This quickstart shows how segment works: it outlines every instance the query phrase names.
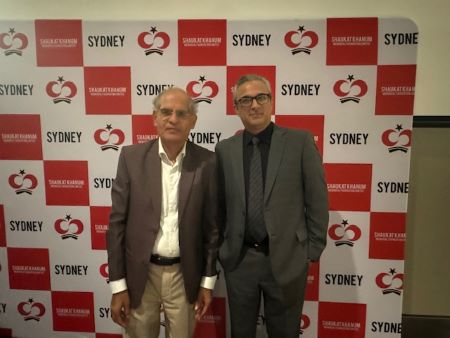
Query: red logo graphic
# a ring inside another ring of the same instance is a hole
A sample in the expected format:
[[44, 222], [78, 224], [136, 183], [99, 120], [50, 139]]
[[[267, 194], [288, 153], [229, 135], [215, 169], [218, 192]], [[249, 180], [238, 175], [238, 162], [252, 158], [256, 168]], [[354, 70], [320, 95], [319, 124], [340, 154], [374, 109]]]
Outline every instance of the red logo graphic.
[[40, 321], [41, 317], [45, 314], [46, 310], [43, 304], [38, 302], [35, 302], [31, 297], [27, 302], [23, 302], [19, 303], [17, 307], [18, 311], [23, 317], [25, 321], [33, 320], [36, 321]]
[[104, 114], [108, 115], [117, 114], [131, 114], [131, 74], [130, 67], [84, 67], [85, 94], [86, 114]]
[[194, 338], [212, 337], [219, 338], [226, 338], [226, 319], [225, 298], [219, 297], [214, 297], [209, 308], [207, 310], [205, 314], [197, 323], [195, 330]]
[[109, 226], [109, 218], [111, 207], [95, 206], [91, 206], [90, 209], [91, 238], [91, 245], [93, 250], [106, 250], [106, 232]]
[[152, 115], [132, 115], [132, 124], [133, 144], [137, 144], [142, 143], [158, 138], [158, 133], [154, 124], [153, 117]]
[[324, 123], [324, 115], [276, 115], [275, 120], [276, 124], [280, 126], [284, 126], [288, 128], [294, 128], [302, 130], [308, 130], [312, 134], [320, 154], [323, 156], [323, 145]]
[[325, 163], [324, 166], [326, 173], [327, 183], [330, 205], [330, 210], [351, 211], [369, 211], [371, 203], [372, 166], [371, 164], [363, 164]]
[[319, 302], [318, 329], [318, 337], [349, 338], [364, 338], [366, 329], [366, 304], [327, 302]]
[[340, 97], [341, 103], [345, 103], [349, 101], [359, 103], [361, 97], [362, 97], [367, 93], [368, 89], [366, 82], [360, 79], [355, 80], [353, 75], [348, 75], [347, 79], [343, 80], [343, 79], [337, 81], [334, 85], [333, 90], [336, 95]]
[[383, 65], [377, 67], [377, 83], [376, 94], [375, 115], [412, 115], [413, 111], [415, 91], [415, 87], [416, 65]]
[[[0, 206], [0, 247], [5, 247], [6, 245], [6, 239], [5, 222], [4, 211], [4, 207], [1, 203]], [[0, 272], [1, 270], [1, 263], [0, 265]]]
[[15, 190], [16, 194], [20, 194], [25, 193], [32, 195], [32, 191], [37, 187], [38, 183], [38, 181], [36, 177], [32, 174], [26, 174], [24, 169], [23, 171], [23, 169], [19, 171], [19, 174], [13, 174], [9, 176], [9, 180], [8, 181], [10, 186]]
[[71, 238], [77, 240], [79, 235], [83, 232], [84, 226], [80, 219], [72, 219], [71, 215], [66, 215], [66, 217], [65, 218], [61, 218], [56, 220], [54, 225], [56, 232], [60, 234], [62, 239], [65, 240], [63, 239]]
[[4, 54], [7, 56], [14, 54], [21, 56], [23, 51], [28, 45], [28, 39], [26, 35], [22, 33], [15, 31], [15, 28], [10, 28], [9, 33], [0, 33], [0, 48], [4, 50]]
[[226, 61], [227, 51], [226, 53], [227, 24], [226, 20], [178, 20], [178, 58], [179, 66], [222, 66], [226, 65]]
[[53, 98], [53, 102], [56, 104], [61, 102], [70, 103], [72, 98], [77, 94], [77, 88], [74, 82], [64, 80], [63, 76], [58, 76], [58, 81], [51, 81], [47, 84], [46, 89], [47, 95]]
[[403, 273], [397, 273], [394, 268], [390, 268], [388, 273], [384, 272], [377, 275], [375, 281], [377, 285], [382, 291], [383, 294], [388, 294], [393, 293], [399, 295], [401, 295], [403, 287], [403, 283], [404, 275]]
[[7, 248], [9, 280], [10, 289], [37, 290], [50, 290], [49, 249], [31, 248]]
[[105, 278], [106, 282], [109, 283], [109, 270], [108, 263], [103, 263], [99, 268], [99, 272], [102, 277]]
[[341, 224], [334, 224], [329, 228], [328, 233], [331, 239], [335, 240], [335, 245], [338, 246], [345, 245], [350, 246], [354, 246], [354, 242], [358, 240], [361, 236], [361, 229], [357, 225], [353, 224], [349, 224], [347, 220], [343, 220]]
[[329, 18], [327, 21], [327, 65], [376, 65], [378, 57], [378, 18]]
[[52, 291], [51, 296], [52, 300], [53, 330], [57, 331], [90, 332], [95, 332], [94, 306], [93, 293], [91, 292], [76, 292]]
[[319, 297], [319, 271], [320, 263], [318, 262], [313, 262], [309, 264], [305, 294], [305, 300], [310, 301], [318, 301]]
[[158, 31], [156, 27], [152, 26], [150, 30], [140, 33], [138, 37], [138, 43], [141, 48], [145, 49], [145, 54], [147, 55], [151, 54], [156, 53], [160, 55], [163, 55], [165, 49], [169, 46], [170, 42], [170, 38], [168, 34], [162, 31]]
[[290, 31], [285, 34], [284, 39], [285, 44], [290, 48], [293, 55], [300, 53], [305, 53], [309, 55], [311, 51], [318, 43], [318, 35], [313, 31], [305, 30], [304, 26], [299, 26], [297, 30]]
[[35, 20], [36, 46], [37, 65], [40, 67], [77, 66], [83, 66], [82, 26], [81, 20]]
[[44, 161], [44, 168], [46, 201], [47, 205], [89, 205], [88, 167], [87, 161]]
[[373, 212], [370, 215], [370, 230], [369, 253], [369, 258], [376, 259], [404, 260], [404, 251], [406, 235], [406, 217], [405, 213]]
[[0, 115], [0, 159], [11, 160], [42, 160], [42, 148], [41, 129], [40, 116], [38, 115], [25, 114], [21, 115], [13, 114]]
[[382, 140], [383, 144], [387, 146], [389, 153], [400, 151], [406, 153], [408, 152], [408, 149], [411, 145], [412, 131], [408, 129], [403, 129], [402, 124], [397, 124], [396, 129], [389, 129], [383, 132], [382, 136]]
[[305, 330], [307, 330], [309, 327], [311, 323], [311, 321], [309, 317], [305, 314], [302, 314], [300, 320], [300, 325], [299, 334], [303, 334]]
[[99, 144], [102, 151], [111, 149], [116, 151], [120, 148], [118, 146], [123, 144], [125, 139], [125, 135], [123, 131], [119, 129], [113, 129], [110, 123], [105, 128], [101, 129], [97, 129], [94, 134], [94, 138], [97, 144]]
[[216, 82], [209, 80], [207, 81], [205, 76], [200, 76], [198, 81], [191, 81], [187, 84], [186, 89], [187, 93], [192, 97], [194, 101], [198, 103], [201, 102], [205, 102], [211, 104], [213, 98], [217, 96], [219, 88]]

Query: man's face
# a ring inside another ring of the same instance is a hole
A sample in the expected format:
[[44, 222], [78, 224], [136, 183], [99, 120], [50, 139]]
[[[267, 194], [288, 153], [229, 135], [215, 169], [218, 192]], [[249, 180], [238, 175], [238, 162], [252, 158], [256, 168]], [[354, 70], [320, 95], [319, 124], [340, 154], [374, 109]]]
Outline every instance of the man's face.
[[159, 110], [153, 112], [154, 122], [159, 136], [164, 144], [183, 144], [188, 138], [190, 130], [194, 128], [197, 118], [196, 114], [190, 111], [189, 110], [189, 101], [187, 95], [181, 91], [176, 90], [168, 92], [161, 97], [160, 106]]
[[244, 83], [237, 89], [236, 96], [235, 110], [241, 119], [245, 127], [250, 133], [255, 134], [259, 133], [267, 127], [271, 121], [272, 107], [272, 99], [269, 97], [266, 103], [259, 104], [256, 99], [253, 99], [248, 107], [245, 107], [239, 103], [242, 98], [250, 98], [255, 97], [261, 94], [271, 94], [265, 83], [257, 80], [253, 80]]

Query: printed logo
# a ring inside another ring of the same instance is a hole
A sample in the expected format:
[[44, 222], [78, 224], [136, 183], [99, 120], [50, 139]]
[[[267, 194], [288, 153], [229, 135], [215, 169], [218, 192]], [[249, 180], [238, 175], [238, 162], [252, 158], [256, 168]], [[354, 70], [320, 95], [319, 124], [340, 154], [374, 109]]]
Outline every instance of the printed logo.
[[[6, 233], [5, 220], [4, 207], [1, 203], [0, 205], [0, 247], [5, 247], [6, 245]], [[0, 271], [2, 270], [1, 265], [0, 263]]]
[[158, 138], [158, 133], [154, 124], [153, 117], [152, 115], [132, 115], [132, 124], [133, 144], [137, 144], [142, 143]]
[[31, 297], [27, 302], [20, 302], [17, 307], [18, 312], [21, 314], [25, 321], [33, 320], [39, 322], [41, 318], [45, 313], [46, 311], [45, 307], [42, 303], [38, 302], [35, 302]]
[[395, 268], [390, 268], [388, 273], [384, 272], [378, 274], [375, 281], [377, 285], [382, 291], [384, 295], [393, 293], [399, 295], [401, 295], [403, 289], [403, 285], [404, 273], [397, 273]]
[[119, 129], [113, 129], [112, 124], [107, 124], [105, 128], [101, 129], [97, 129], [94, 134], [94, 138], [96, 143], [100, 145], [101, 150], [103, 151], [111, 149], [117, 151], [118, 151], [120, 145], [122, 145], [125, 140], [125, 135], [123, 131]]
[[341, 103], [345, 103], [349, 101], [356, 102], [354, 103], [359, 103], [361, 97], [362, 97], [368, 92], [368, 87], [365, 81], [360, 79], [355, 79], [353, 75], [348, 75], [347, 79], [342, 79], [337, 81], [334, 85], [333, 89], [334, 93], [338, 96]]
[[57, 331], [90, 332], [95, 332], [94, 306], [93, 293], [91, 292], [80, 292], [58, 291], [52, 291], [51, 296], [52, 300], [53, 330]]
[[57, 219], [54, 224], [55, 229], [58, 234], [60, 234], [63, 240], [70, 238], [77, 240], [79, 235], [83, 232], [84, 226], [81, 220], [72, 218], [71, 215], [66, 215], [66, 217], [64, 218]]
[[221, 297], [214, 297], [210, 305], [205, 314], [197, 323], [195, 330], [194, 338], [211, 337], [222, 338], [226, 338], [226, 319], [225, 298]]
[[31, 248], [7, 248], [9, 280], [10, 289], [37, 290], [50, 290], [49, 249]]
[[206, 76], [200, 76], [198, 81], [191, 81], [187, 84], [186, 89], [187, 93], [192, 97], [194, 102], [198, 103], [203, 102], [210, 104], [212, 103], [212, 98], [216, 97], [218, 93], [219, 88], [216, 82], [210, 80], [206, 80]]
[[284, 37], [284, 41], [286, 46], [290, 48], [293, 55], [300, 53], [305, 53], [309, 55], [311, 51], [318, 43], [319, 39], [317, 34], [313, 31], [305, 30], [305, 26], [299, 26], [297, 30], [293, 30], [286, 33]]
[[152, 26], [149, 31], [141, 32], [138, 36], [138, 42], [139, 46], [145, 50], [145, 55], [155, 54], [163, 55], [164, 51], [170, 44], [170, 39], [169, 35], [165, 32], [157, 30], [156, 26]]
[[36, 52], [37, 64], [39, 67], [76, 66], [83, 66], [82, 24], [81, 20], [35, 20], [36, 46]]
[[275, 120], [276, 124], [280, 126], [284, 126], [288, 128], [293, 128], [301, 130], [308, 130], [312, 134], [313, 138], [321, 156], [323, 156], [323, 145], [324, 123], [324, 115], [276, 115]]
[[317, 262], [313, 262], [309, 264], [305, 294], [305, 300], [310, 301], [318, 301], [319, 297], [319, 265], [321, 265]]
[[329, 18], [327, 21], [327, 49], [326, 51], [327, 65], [376, 65], [378, 58], [378, 18]]
[[404, 260], [404, 251], [406, 235], [406, 213], [371, 212], [370, 217], [370, 229], [369, 252], [369, 258], [377, 259]]
[[9, 160], [42, 160], [42, 146], [41, 129], [40, 116], [27, 114], [20, 115], [12, 114], [0, 115], [0, 159]]
[[369, 211], [371, 204], [372, 164], [356, 164], [334, 163], [325, 163], [324, 166], [326, 173], [330, 205], [330, 210], [349, 211]]
[[383, 143], [388, 149], [389, 153], [400, 151], [400, 152], [407, 153], [409, 149], [408, 149], [411, 145], [412, 131], [409, 129], [403, 129], [402, 124], [397, 124], [396, 129], [389, 129], [383, 132], [381, 139]]
[[86, 114], [104, 114], [108, 115], [117, 114], [131, 114], [131, 74], [130, 67], [84, 67], [85, 94]]
[[0, 48], [4, 50], [4, 54], [7, 56], [14, 54], [17, 55], [22, 56], [23, 50], [27, 48], [28, 44], [28, 39], [26, 35], [22, 33], [15, 31], [15, 28], [10, 28], [8, 33], [0, 33]]
[[88, 167], [87, 161], [44, 161], [45, 190], [46, 196], [46, 201], [47, 205], [89, 205]]
[[90, 206], [90, 214], [91, 236], [91, 246], [93, 250], [106, 250], [106, 233], [108, 229], [109, 225], [109, 218], [111, 207], [97, 206]]
[[412, 115], [413, 111], [415, 91], [415, 87], [416, 65], [383, 65], [377, 67], [377, 86], [376, 91], [375, 114], [378, 115]]
[[64, 80], [63, 76], [59, 76], [57, 81], [49, 81], [46, 87], [46, 91], [47, 95], [53, 98], [54, 105], [58, 103], [63, 102], [70, 104], [73, 98], [77, 93], [77, 88], [74, 82]]
[[366, 320], [366, 304], [328, 302], [319, 302], [319, 310], [318, 337], [349, 338], [365, 338]]
[[334, 224], [329, 228], [328, 233], [331, 239], [335, 241], [335, 246], [340, 246], [344, 245], [353, 247], [355, 242], [361, 237], [361, 229], [357, 225], [348, 223], [348, 220], [343, 220], [341, 224]]
[[36, 177], [32, 174], [27, 174], [24, 169], [20, 170], [18, 174], [13, 174], [9, 176], [9, 180], [8, 181], [10, 186], [14, 189], [16, 194], [21, 194], [25, 193], [31, 195], [32, 195], [33, 191], [37, 186], [38, 185], [38, 181]]
[[101, 276], [105, 279], [106, 283], [109, 283], [109, 270], [108, 263], [103, 263], [99, 268], [99, 272]]
[[311, 323], [311, 321], [309, 317], [305, 314], [302, 314], [300, 320], [300, 326], [299, 333], [301, 336], [304, 332], [306, 330], [310, 327]]
[[227, 32], [227, 25], [226, 20], [178, 20], [178, 60], [179, 66], [221, 66], [226, 65], [227, 49], [226, 50]]

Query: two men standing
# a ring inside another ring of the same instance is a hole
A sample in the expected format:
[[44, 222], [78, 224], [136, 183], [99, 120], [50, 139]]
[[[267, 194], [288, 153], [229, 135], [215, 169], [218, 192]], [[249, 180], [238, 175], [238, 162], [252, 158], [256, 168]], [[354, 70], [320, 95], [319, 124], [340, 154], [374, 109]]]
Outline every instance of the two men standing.
[[312, 137], [306, 132], [281, 128], [271, 123], [272, 97], [269, 81], [257, 75], [246, 75], [239, 80], [234, 91], [235, 108], [245, 128], [244, 132], [219, 143], [216, 148], [216, 155], [187, 141], [188, 134], [196, 123], [195, 104], [181, 89], [169, 89], [155, 98], [153, 115], [159, 138], [146, 144], [124, 147], [120, 155], [117, 174], [112, 190], [112, 209], [107, 237], [110, 282], [113, 293], [111, 305], [113, 320], [126, 328], [126, 337], [159, 337], [159, 309], [162, 304], [166, 319], [166, 337], [192, 337], [195, 321], [203, 315], [210, 303], [216, 272], [215, 266], [219, 242], [223, 240], [219, 255], [225, 274], [231, 318], [232, 338], [255, 338], [257, 318], [262, 294], [269, 338], [298, 338], [298, 334], [309, 262], [318, 260], [325, 246], [328, 221], [327, 191], [321, 159]]

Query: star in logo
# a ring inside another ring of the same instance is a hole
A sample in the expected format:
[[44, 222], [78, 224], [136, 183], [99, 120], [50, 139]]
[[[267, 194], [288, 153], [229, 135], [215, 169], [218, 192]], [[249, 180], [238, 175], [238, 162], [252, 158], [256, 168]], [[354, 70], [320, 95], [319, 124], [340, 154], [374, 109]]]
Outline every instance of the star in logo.
[[341, 224], [345, 226], [348, 225], [348, 220], [343, 220]]
[[15, 32], [15, 29], [14, 28], [10, 28], [9, 32], [12, 36]]
[[24, 175], [25, 174], [25, 170], [22, 169], [19, 171], [20, 175]]
[[300, 31], [302, 34], [303, 30], [304, 32], [305, 30], [304, 26], [299, 26], [298, 31]]
[[113, 129], [111, 124], [107, 124], [106, 128], [109, 132], [112, 128]]
[[65, 82], [64, 81], [64, 80], [63, 76], [58, 76], [58, 80], [57, 81], [61, 83]]
[[350, 81], [353, 81], [354, 79], [354, 75], [348, 75], [348, 78], [346, 78]]
[[72, 219], [71, 215], [66, 215], [65, 219], [68, 221], [70, 221]]
[[150, 32], [154, 34], [155, 32], [156, 34], [157, 30], [155, 26], [152, 26], [150, 30]]
[[203, 83], [204, 82], [206, 81], [206, 76], [202, 75], [204, 76], [200, 76], [199, 81]]
[[396, 128], [399, 132], [400, 131], [403, 129], [401, 124], [397, 124]]
[[389, 271], [391, 275], [395, 275], [396, 273], [396, 269], [394, 268], [390, 268]]

